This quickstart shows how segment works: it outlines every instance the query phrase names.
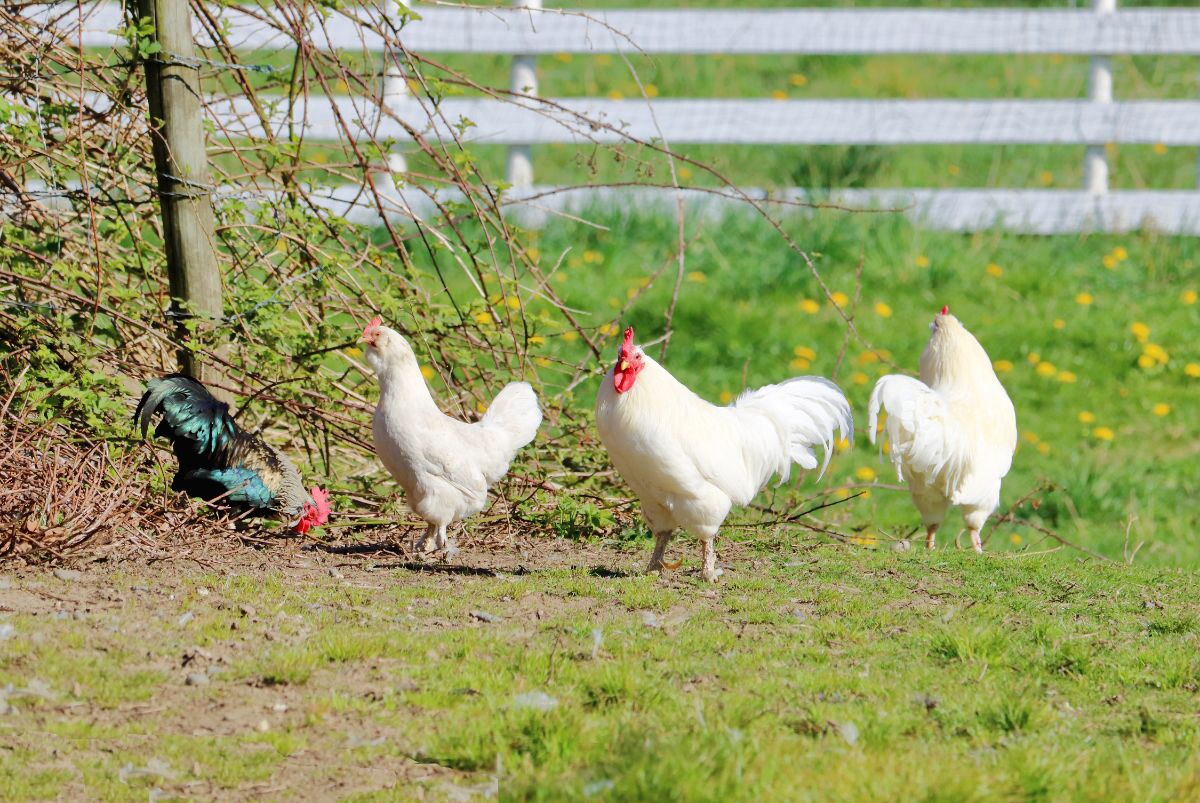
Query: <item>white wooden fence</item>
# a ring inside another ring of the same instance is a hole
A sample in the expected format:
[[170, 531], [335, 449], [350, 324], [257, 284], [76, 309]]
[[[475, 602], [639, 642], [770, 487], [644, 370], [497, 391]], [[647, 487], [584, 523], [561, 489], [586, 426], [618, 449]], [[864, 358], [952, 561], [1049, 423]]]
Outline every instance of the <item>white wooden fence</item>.
[[[268, 123], [278, 131], [302, 125], [308, 139], [335, 140], [345, 136], [337, 119], [357, 121], [375, 139], [406, 137], [402, 119], [431, 137], [450, 138], [458, 121], [470, 119], [469, 142], [510, 145], [509, 172], [512, 199], [537, 196], [539, 209], [577, 211], [593, 202], [673, 206], [674, 191], [587, 189], [558, 192], [534, 185], [531, 145], [664, 139], [671, 144], [1079, 144], [1085, 161], [1085, 186], [1078, 191], [1006, 189], [847, 191], [821, 197], [847, 205], [905, 206], [929, 226], [968, 231], [995, 225], [1032, 232], [1121, 231], [1148, 225], [1169, 232], [1200, 234], [1200, 191], [1109, 191], [1104, 144], [1115, 143], [1200, 147], [1200, 100], [1115, 100], [1110, 55], [1200, 55], [1200, 8], [1116, 9], [1115, 0], [1093, 0], [1093, 8], [1076, 10], [764, 9], [567, 11], [535, 8], [541, 0], [517, 0], [521, 8], [426, 7], [400, 32], [405, 46], [415, 52], [513, 53], [512, 100], [445, 98], [435, 114], [404, 92], [404, 79], [392, 70], [385, 85], [382, 115], [372, 99], [311, 97], [289, 114], [284, 104], [272, 105]], [[777, 100], [537, 98], [535, 55], [558, 53], [876, 54], [896, 53], [1025, 54], [1087, 54], [1093, 56], [1087, 100]], [[377, 7], [367, 6], [319, 20], [315, 14], [304, 31], [286, 33], [234, 8], [220, 8], [231, 42], [241, 49], [294, 48], [299, 35], [314, 47], [380, 52], [386, 47]], [[103, 2], [91, 7], [78, 37], [84, 46], [112, 46], [123, 17], [119, 5]], [[251, 136], [262, 133], [243, 100], [213, 98], [207, 108], [223, 129]], [[376, 213], [351, 201], [359, 188], [330, 188], [327, 202], [347, 214], [360, 217]], [[741, 203], [736, 192], [690, 192], [693, 202], [714, 206]], [[750, 188], [753, 198], [809, 199], [805, 189], [784, 190], [771, 196]], [[402, 169], [404, 160], [394, 156], [391, 168]], [[396, 203], [399, 214], [413, 198]], [[26, 12], [51, 14], [51, 6]]]

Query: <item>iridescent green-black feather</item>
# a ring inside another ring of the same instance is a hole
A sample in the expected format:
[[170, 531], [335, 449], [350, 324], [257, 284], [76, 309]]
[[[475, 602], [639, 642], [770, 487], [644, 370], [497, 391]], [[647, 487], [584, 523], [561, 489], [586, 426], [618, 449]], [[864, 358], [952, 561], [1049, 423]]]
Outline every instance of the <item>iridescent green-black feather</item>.
[[172, 483], [172, 488], [206, 500], [221, 497], [223, 502], [259, 511], [275, 510], [290, 519], [303, 513], [305, 502], [312, 502], [298, 472], [288, 459], [255, 434], [241, 431], [230, 414], [228, 405], [218, 400], [198, 381], [183, 375], [172, 375], [150, 382], [133, 415], [144, 437], [155, 415], [161, 416], [154, 433], [169, 440], [180, 465]]

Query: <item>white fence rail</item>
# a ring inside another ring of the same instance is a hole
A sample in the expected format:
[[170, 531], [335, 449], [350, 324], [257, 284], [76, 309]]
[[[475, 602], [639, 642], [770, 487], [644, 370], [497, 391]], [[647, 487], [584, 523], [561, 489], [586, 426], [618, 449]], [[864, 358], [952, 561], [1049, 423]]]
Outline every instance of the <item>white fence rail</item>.
[[[461, 120], [471, 120], [468, 141], [512, 146], [509, 177], [519, 197], [534, 191], [529, 146], [665, 138], [672, 144], [1077, 144], [1086, 148], [1083, 192], [992, 190], [918, 190], [841, 194], [865, 203], [909, 206], [930, 225], [963, 230], [998, 225], [1030, 231], [1124, 230], [1145, 224], [1176, 232], [1200, 234], [1200, 192], [1109, 192], [1105, 143], [1137, 143], [1200, 147], [1200, 101], [1114, 101], [1110, 55], [1200, 54], [1200, 8], [1115, 10], [1115, 0], [1094, 0], [1093, 10], [1043, 10], [791, 9], [570, 11], [530, 8], [425, 8], [399, 32], [405, 47], [415, 51], [515, 54], [514, 91], [531, 88], [515, 101], [448, 98], [434, 110], [400, 91], [384, 92], [389, 107], [381, 111], [365, 98], [310, 98], [288, 118], [279, 105], [272, 109], [270, 123], [278, 132], [289, 122], [301, 124], [310, 139], [340, 140], [348, 136], [339, 117], [378, 138], [405, 138], [404, 120], [427, 136], [449, 138]], [[938, 53], [1010, 54], [1059, 53], [1093, 55], [1088, 100], [771, 100], [536, 98], [535, 53], [650, 53], [817, 54]], [[369, 4], [325, 16], [314, 13], [300, 30], [285, 33], [268, 20], [232, 7], [215, 7], [235, 47], [254, 50], [291, 48], [302, 38], [312, 47], [381, 52], [388, 44], [375, 32], [381, 11]], [[35, 6], [25, 11], [86, 46], [113, 46], [123, 19], [119, 5], [103, 2], [89, 7], [81, 30], [76, 6]], [[255, 136], [257, 125], [239, 99], [211, 99], [209, 114], [230, 132]], [[612, 192], [552, 194], [543, 202], [549, 209], [583, 197], [611, 200]], [[786, 190], [782, 196], [800, 197], [802, 190]], [[402, 170], [403, 160], [394, 158], [390, 167]], [[644, 204], [650, 190], [635, 197]]]

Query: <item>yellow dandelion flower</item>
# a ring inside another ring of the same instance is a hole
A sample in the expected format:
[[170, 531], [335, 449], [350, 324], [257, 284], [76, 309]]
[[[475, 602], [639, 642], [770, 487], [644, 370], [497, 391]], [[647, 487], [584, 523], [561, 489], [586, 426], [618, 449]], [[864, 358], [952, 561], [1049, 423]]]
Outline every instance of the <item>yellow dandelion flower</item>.
[[916, 266], [920, 268], [926, 268], [930, 266], [930, 261], [928, 257], [924, 255], [917, 255], [914, 261]]
[[1168, 415], [1171, 411], [1170, 405], [1163, 403], [1157, 403], [1153, 406], [1152, 411], [1156, 416], [1161, 417]]
[[859, 372], [854, 372], [851, 376], [851, 380], [853, 384], [864, 385], [869, 382], [869, 377], [865, 373]]
[[1094, 296], [1087, 292], [1078, 293], [1075, 298], [1076, 303], [1082, 306], [1086, 306], [1091, 305], [1094, 301]]
[[845, 487], [840, 487], [835, 490], [835, 494], [836, 498], [840, 500], [848, 498], [850, 495], [850, 490]]
[[865, 351], [858, 356], [857, 361], [860, 365], [865, 365], [877, 362], [879, 361], [880, 357], [878, 353], [874, 351]]
[[1118, 264], [1118, 260], [1111, 253], [1102, 257], [1102, 263], [1105, 268], [1109, 270], [1115, 270]]
[[649, 98], [656, 98], [659, 94], [659, 89], [655, 84], [647, 83], [644, 87], [645, 96]]
[[849, 297], [844, 293], [840, 291], [834, 291], [831, 295], [832, 302], [839, 307], [845, 307], [849, 301]]
[[810, 360], [800, 357], [798, 357], [791, 360], [789, 364], [793, 370], [807, 370], [811, 365]]
[[1125, 261], [1128, 257], [1128, 251], [1122, 246], [1118, 246], [1113, 249], [1112, 254], [1118, 261]]
[[528, 342], [533, 345], [540, 345], [545, 343], [545, 338], [542, 336], [535, 336], [537, 335], [528, 337]]
[[1054, 180], [1053, 172], [1046, 170], [1039, 173], [1039, 180], [1044, 186], [1048, 186], [1052, 184]]
[[612, 323], [607, 323], [600, 326], [599, 329], [600, 334], [607, 336], [615, 334], [618, 330], [616, 325]]
[[686, 181], [692, 177], [692, 173], [691, 169], [686, 166], [680, 166], [677, 170], [678, 179]]
[[1105, 441], [1111, 441], [1114, 439], [1115, 435], [1114, 431], [1108, 427], [1101, 426], [1094, 429], [1092, 434], [1097, 439]]
[[835, 446], [836, 450], [840, 452], [847, 450], [851, 445], [849, 439], [845, 437], [841, 437], [836, 441]]
[[595, 63], [600, 66], [609, 66], [612, 62], [612, 57], [608, 54], [597, 54], [594, 58]]
[[1154, 144], [1152, 148], [1153, 152], [1157, 155], [1162, 155], [1166, 154], [1168, 149], [1165, 143], [1158, 142]]
[[567, 281], [568, 274], [564, 272], [555, 273], [553, 277], [555, 281], [562, 283]]
[[707, 278], [706, 274], [700, 271], [691, 271], [686, 276], [687, 281], [694, 283], [703, 283], [707, 282]]
[[724, 390], [720, 392], [719, 396], [721, 403], [728, 405], [732, 401], [733, 397], [732, 393], [728, 390]]
[[328, 161], [328, 157], [323, 152], [317, 152], [312, 155], [311, 158], [312, 161], [318, 164], [324, 164]]
[[420, 365], [420, 372], [424, 379], [428, 380], [432, 379], [435, 374], [434, 370], [430, 366], [426, 365]]
[[869, 467], [861, 467], [856, 470], [855, 475], [858, 480], [865, 482], [870, 482], [876, 479], [876, 474], [875, 470]]
[[1147, 369], [1151, 368], [1156, 364], [1154, 359], [1148, 354], [1141, 354], [1137, 360], [1137, 364], [1140, 368]]
[[579, 336], [577, 332], [573, 330], [569, 330], [562, 333], [561, 338], [564, 342], [575, 342]]
[[1094, 414], [1089, 411], [1081, 411], [1077, 416], [1078, 421], [1085, 424], [1094, 423], [1096, 419]]
[[816, 353], [812, 348], [805, 346], [796, 346], [793, 350], [794, 356], [810, 360], [816, 359]]
[[787, 92], [783, 90], [773, 90], [770, 94], [771, 98], [775, 100], [785, 100], [787, 97]]
[[548, 358], [542, 357], [537, 357], [535, 360], [535, 364], [541, 367], [550, 367], [553, 363]]
[[1184, 373], [1191, 378], [1200, 378], [1200, 364], [1193, 363], [1189, 363], [1185, 366]]
[[820, 310], [820, 306], [817, 301], [810, 299], [804, 299], [799, 302], [799, 308], [804, 312], [808, 314], [817, 314]]
[[1147, 343], [1144, 347], [1144, 353], [1150, 356], [1154, 361], [1166, 365], [1169, 361], [1169, 355], [1161, 345], [1154, 343]]
[[884, 441], [882, 445], [881, 450], [882, 454], [886, 455], [890, 454], [890, 442]]
[[1038, 375], [1045, 377], [1053, 377], [1057, 372], [1056, 366], [1049, 362], [1040, 362], [1035, 369]]
[[1032, 352], [1027, 355], [1027, 360], [1032, 364], [1036, 364], [1042, 361], [1039, 353]]
[[1040, 454], [1045, 455], [1050, 454], [1051, 448], [1048, 443], [1043, 442], [1037, 443], [1037, 450]]
[[804, 74], [794, 73], [789, 76], [789, 82], [792, 86], [799, 87], [803, 87], [807, 85], [808, 79]]
[[989, 263], [986, 267], [986, 272], [991, 276], [997, 278], [1001, 277], [1004, 271], [1002, 267], [995, 263]]
[[515, 296], [509, 296], [506, 300], [507, 306], [511, 309], [518, 309], [521, 307], [521, 303], [519, 297]]
[[1056, 377], [1060, 382], [1070, 384], [1077, 382], [1077, 376], [1073, 372], [1067, 371], [1060, 371]]
[[1060, 319], [1055, 319], [1052, 324], [1056, 330], [1060, 330], [1064, 329], [1066, 325], [1064, 320]]
[[1032, 444], [1037, 444], [1040, 440], [1039, 436], [1034, 433], [1030, 431], [1026, 431], [1021, 433], [1021, 437], [1026, 441]]
[[535, 262], [539, 261], [540, 255], [540, 250], [535, 247], [529, 247], [525, 249], [525, 254], [530, 261]]
[[563, 52], [559, 52], [554, 54], [553, 58], [558, 61], [562, 63], [568, 63], [572, 61], [573, 57], [572, 53]]
[[947, 167], [947, 171], [950, 176], [958, 176], [961, 171], [958, 165], [952, 164]]
[[1014, 367], [1013, 363], [1008, 360], [1001, 359], [995, 361], [992, 366], [997, 373], [1007, 373], [1012, 371]]
[[1189, 289], [1182, 292], [1180, 296], [1181, 302], [1186, 305], [1192, 305], [1196, 303], [1198, 298], [1197, 290]]
[[627, 298], [632, 299], [638, 295], [639, 289], [635, 287], [627, 288]]
[[874, 306], [875, 313], [881, 317], [886, 318], [890, 318], [893, 314], [892, 308], [886, 302], [877, 302]]
[[607, 95], [608, 98], [614, 100], [622, 100], [624, 97], [624, 93], [619, 90], [613, 89], [608, 92]]
[[1019, 534], [1013, 533], [1010, 537], [1010, 542], [1014, 545], [1020, 545], [1022, 542], [1022, 538]]
[[345, 350], [345, 353], [352, 358], [357, 358], [362, 355], [362, 351], [357, 347], [350, 347]]
[[620, 307], [620, 300], [615, 297], [611, 297], [606, 301], [610, 307], [615, 309]]
[[479, 324], [484, 325], [492, 323], [492, 318], [489, 312], [478, 312], [473, 315], [473, 319]]
[[597, 251], [588, 249], [584, 251], [582, 256], [584, 263], [591, 264], [598, 264], [603, 262], [603, 255]]
[[488, 406], [484, 402], [480, 401], [476, 401], [475, 408], [478, 413], [483, 414], [487, 412]]
[[1149, 326], [1142, 322], [1134, 322], [1129, 326], [1130, 331], [1138, 342], [1146, 343], [1150, 334], [1151, 330]]

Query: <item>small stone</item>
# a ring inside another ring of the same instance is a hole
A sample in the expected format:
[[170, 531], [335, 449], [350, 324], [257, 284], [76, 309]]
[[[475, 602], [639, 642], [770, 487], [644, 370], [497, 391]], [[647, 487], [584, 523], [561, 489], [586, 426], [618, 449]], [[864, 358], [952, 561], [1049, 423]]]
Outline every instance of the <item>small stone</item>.
[[644, 626], [651, 628], [658, 628], [659, 624], [657, 616], [653, 611], [644, 611], [642, 614], [642, 622]]
[[4, 577], [0, 577], [0, 590], [8, 590], [12, 588], [12, 582], [8, 578]]
[[285, 713], [288, 709], [288, 704], [281, 702], [276, 702], [272, 707], [272, 711], [276, 713]]
[[470, 616], [483, 622], [490, 623], [494, 623], [502, 621], [502, 617], [483, 611], [471, 611]]
[[336, 579], [340, 579], [344, 577], [344, 574], [334, 567], [330, 567], [327, 571], [328, 571], [329, 576]]
[[838, 733], [848, 744], [852, 746], [856, 744], [859, 738], [859, 732], [857, 726], [852, 722], [848, 721], [837, 725]]
[[192, 673], [187, 675], [184, 683], [189, 686], [202, 686], [207, 685], [211, 682], [206, 673]]
[[270, 729], [270, 725], [269, 721], [265, 717], [258, 722], [256, 727], [257, 731], [263, 733], [267, 733]]
[[544, 692], [540, 691], [531, 691], [514, 697], [512, 703], [512, 707], [518, 709], [527, 709], [545, 712], [554, 709], [558, 704], [558, 700]]
[[15, 627], [9, 623], [0, 623], [0, 641], [4, 641], [14, 636], [16, 632]]
[[68, 582], [75, 582], [81, 580], [83, 576], [82, 572], [75, 570], [59, 568], [53, 569], [53, 575], [59, 579]]
[[891, 546], [892, 551], [899, 552], [908, 551], [911, 547], [911, 543], [906, 539], [904, 540], [896, 541]]
[[808, 619], [808, 615], [803, 609], [799, 608], [794, 608], [791, 613], [794, 618], [798, 621], [803, 622]]
[[197, 589], [197, 593], [201, 596], [207, 596], [211, 593], [209, 589], [205, 587], [200, 587], [202, 588]]
[[188, 611], [181, 615], [177, 620], [177, 626], [184, 626], [188, 624], [194, 618], [194, 614], [190, 611]]

